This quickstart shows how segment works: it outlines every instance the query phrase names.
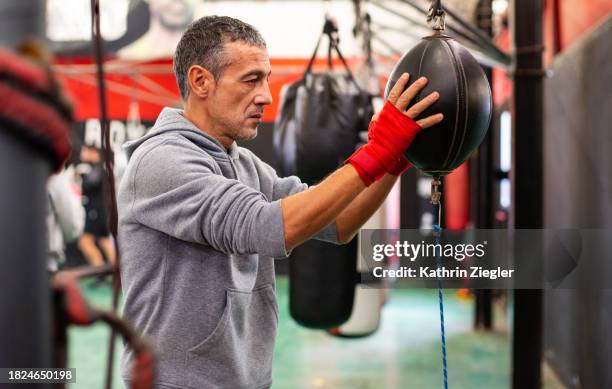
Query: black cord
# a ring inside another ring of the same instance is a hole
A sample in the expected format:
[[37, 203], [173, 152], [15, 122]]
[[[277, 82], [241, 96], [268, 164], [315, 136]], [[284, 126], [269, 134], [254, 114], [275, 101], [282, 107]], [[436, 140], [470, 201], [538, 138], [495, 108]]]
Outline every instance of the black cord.
[[365, 13], [363, 18], [364, 28], [363, 36], [364, 44], [364, 50], [366, 57], [366, 62], [369, 69], [374, 70], [374, 63], [371, 44], [372, 39], [371, 18], [370, 13]]
[[[100, 110], [100, 120], [102, 132], [102, 153], [104, 157], [104, 164], [107, 182], [110, 194], [109, 205], [110, 205], [109, 222], [111, 233], [114, 239], [116, 255], [116, 262], [113, 274], [113, 287], [112, 310], [113, 313], [117, 311], [120, 285], [119, 276], [120, 255], [119, 244], [117, 235], [118, 225], [117, 207], [114, 172], [114, 154], [111, 146], [110, 129], [106, 101], [106, 89], [104, 76], [103, 59], [103, 39], [101, 35], [100, 22], [100, 9], [99, 0], [91, 0], [92, 37], [94, 45], [94, 58], [95, 56]], [[116, 331], [113, 327], [111, 333], [106, 370], [106, 381], [105, 385], [106, 389], [111, 389], [112, 385], [114, 353], [116, 335]]]

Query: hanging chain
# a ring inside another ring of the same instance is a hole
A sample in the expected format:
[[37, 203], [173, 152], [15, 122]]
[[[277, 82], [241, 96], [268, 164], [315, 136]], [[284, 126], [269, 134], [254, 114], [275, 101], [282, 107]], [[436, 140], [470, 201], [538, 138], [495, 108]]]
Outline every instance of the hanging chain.
[[[439, 307], [440, 319], [441, 343], [443, 371], [443, 379], [444, 389], [448, 389], [447, 357], [446, 348], [445, 326], [443, 298], [442, 283], [440, 278], [438, 275], [437, 280]], [[431, 185], [431, 202], [437, 209], [437, 221], [432, 225], [433, 235], [435, 238], [436, 247], [440, 244], [442, 208], [440, 187], [441, 183], [441, 178], [438, 176], [434, 176]], [[437, 255], [437, 267], [441, 268], [443, 265], [442, 255]]]
[[431, 0], [431, 4], [427, 16], [427, 22], [436, 33], [442, 32], [445, 28], [445, 12], [443, 6], [442, 8], [441, 0]]

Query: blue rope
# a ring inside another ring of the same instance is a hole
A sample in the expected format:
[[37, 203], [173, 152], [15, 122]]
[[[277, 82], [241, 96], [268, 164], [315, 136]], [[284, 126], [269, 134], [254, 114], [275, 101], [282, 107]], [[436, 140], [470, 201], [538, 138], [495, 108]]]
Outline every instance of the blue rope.
[[[445, 326], [444, 315], [443, 294], [442, 289], [442, 285], [440, 277], [437, 277], [438, 293], [440, 319], [441, 341], [442, 354], [443, 372], [444, 389], [448, 389], [447, 357], [446, 348]], [[439, 243], [441, 230], [440, 222], [440, 210], [442, 204], [438, 203], [438, 224], [433, 224], [432, 228], [434, 233], [436, 237], [436, 245], [440, 244]], [[438, 268], [441, 268], [443, 263], [441, 254], [437, 258], [437, 264]]]

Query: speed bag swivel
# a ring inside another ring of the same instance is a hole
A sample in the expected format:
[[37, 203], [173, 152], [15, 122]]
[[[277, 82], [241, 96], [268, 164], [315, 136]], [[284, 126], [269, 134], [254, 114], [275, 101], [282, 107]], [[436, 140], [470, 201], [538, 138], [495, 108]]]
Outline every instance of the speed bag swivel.
[[467, 49], [448, 36], [439, 34], [426, 37], [402, 57], [393, 69], [385, 90], [385, 99], [401, 75], [406, 72], [411, 75], [408, 86], [424, 75], [428, 80], [427, 86], [412, 100], [411, 106], [434, 91], [439, 91], [440, 98], [419, 116], [423, 118], [440, 112], [445, 116], [441, 122], [420, 132], [404, 155], [416, 167], [430, 176], [444, 176], [462, 164], [484, 139], [490, 122], [492, 109], [492, 97], [489, 83], [481, 67]]

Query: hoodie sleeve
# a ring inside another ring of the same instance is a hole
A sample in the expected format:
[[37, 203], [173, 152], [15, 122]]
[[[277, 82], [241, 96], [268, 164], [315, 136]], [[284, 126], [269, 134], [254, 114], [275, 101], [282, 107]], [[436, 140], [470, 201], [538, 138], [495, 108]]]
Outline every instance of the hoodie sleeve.
[[[274, 168], [263, 162], [258, 157], [251, 153], [253, 159], [260, 170], [264, 170], [266, 175], [270, 177], [273, 182], [273, 200], [280, 200], [284, 198], [308, 189], [308, 185], [302, 182], [297, 176], [279, 177], [278, 176]], [[325, 241], [330, 243], [339, 244], [337, 232], [337, 226], [334, 220], [333, 222], [317, 233], [311, 238], [318, 240]]]
[[161, 143], [143, 151], [134, 163], [132, 211], [136, 221], [148, 227], [165, 233], [178, 239], [201, 244], [207, 244], [220, 251], [229, 254], [257, 254], [273, 257], [282, 257], [287, 256], [284, 239], [284, 230], [280, 200], [270, 202], [259, 192], [235, 180], [227, 178], [215, 172], [218, 168], [212, 158], [173, 139], [166, 139]]

